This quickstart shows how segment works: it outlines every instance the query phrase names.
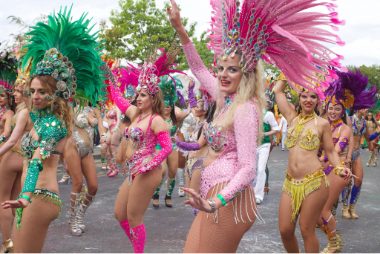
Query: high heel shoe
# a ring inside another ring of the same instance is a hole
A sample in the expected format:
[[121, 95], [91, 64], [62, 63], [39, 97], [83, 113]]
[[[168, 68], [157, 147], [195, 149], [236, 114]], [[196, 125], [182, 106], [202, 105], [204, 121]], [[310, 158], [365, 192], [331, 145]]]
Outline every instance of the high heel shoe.
[[152, 198], [152, 206], [156, 209], [160, 208], [159, 207], [159, 195], [155, 194], [154, 194]]
[[70, 174], [69, 176], [67, 173], [64, 173], [62, 177], [58, 182], [60, 184], [68, 184], [72, 181], [71, 180]]
[[165, 203], [166, 207], [172, 208], [173, 206], [173, 205], [172, 201], [171, 196], [167, 196], [166, 194], [165, 199]]
[[13, 241], [11, 239], [7, 239], [9, 240], [4, 241], [1, 246], [0, 251], [1, 249], [0, 253], [13, 253], [13, 247], [14, 249]]
[[264, 189], [264, 193], [267, 194], [268, 194], [270, 190], [269, 186], [265, 186]]

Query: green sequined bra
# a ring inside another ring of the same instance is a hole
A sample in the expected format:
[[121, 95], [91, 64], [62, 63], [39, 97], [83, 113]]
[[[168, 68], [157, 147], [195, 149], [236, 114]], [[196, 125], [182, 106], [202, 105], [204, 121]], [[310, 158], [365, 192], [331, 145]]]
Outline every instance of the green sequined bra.
[[27, 133], [23, 136], [22, 140], [22, 144], [21, 148], [25, 158], [31, 159], [36, 149], [40, 147], [40, 155], [43, 160], [50, 157], [51, 154], [56, 154], [55, 150], [56, 146], [61, 140], [67, 136], [67, 130], [65, 125], [63, 121], [53, 114], [49, 108], [46, 109], [30, 112], [30, 116], [33, 123], [35, 131], [39, 138], [38, 140], [33, 139], [31, 133]]

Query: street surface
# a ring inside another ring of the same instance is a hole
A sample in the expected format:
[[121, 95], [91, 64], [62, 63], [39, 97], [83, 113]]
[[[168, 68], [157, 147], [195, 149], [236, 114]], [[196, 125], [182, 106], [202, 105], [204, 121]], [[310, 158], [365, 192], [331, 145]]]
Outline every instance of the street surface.
[[[63, 209], [59, 218], [51, 224], [43, 251], [52, 252], [133, 252], [131, 244], [120, 227], [113, 214], [114, 201], [119, 187], [124, 179], [122, 175], [112, 178], [105, 176], [105, 172], [101, 170], [99, 160], [97, 160], [98, 164], [99, 186], [98, 193], [94, 202], [87, 211], [85, 218], [87, 228], [85, 233], [80, 237], [71, 236], [69, 231], [68, 218], [70, 185], [61, 185], [61, 197], [64, 201]], [[357, 207], [357, 211], [360, 217], [358, 220], [346, 220], [341, 218], [341, 204], [338, 209], [338, 230], [342, 235], [344, 242], [343, 252], [380, 252], [380, 219], [380, 172], [379, 167], [365, 167], [365, 175], [361, 194]], [[266, 223], [261, 223], [257, 221], [241, 241], [238, 252], [284, 252], [278, 229], [278, 206], [281, 189], [287, 162], [287, 152], [282, 152], [279, 148], [275, 148], [269, 159], [270, 179], [270, 191], [263, 203], [258, 208]], [[174, 192], [174, 208], [166, 208], [163, 201], [165, 186], [161, 190], [162, 196], [160, 209], [155, 210], [150, 205], [145, 216], [145, 224], [147, 228], [147, 235], [146, 252], [181, 252], [193, 218], [191, 208], [184, 205], [184, 198], [178, 198], [177, 187]], [[322, 250], [327, 244], [325, 235], [317, 230]], [[362, 150], [362, 158], [365, 163], [369, 155], [367, 151]], [[304, 246], [298, 228], [297, 233], [300, 246]], [[60, 169], [59, 177], [62, 173], [62, 169]]]

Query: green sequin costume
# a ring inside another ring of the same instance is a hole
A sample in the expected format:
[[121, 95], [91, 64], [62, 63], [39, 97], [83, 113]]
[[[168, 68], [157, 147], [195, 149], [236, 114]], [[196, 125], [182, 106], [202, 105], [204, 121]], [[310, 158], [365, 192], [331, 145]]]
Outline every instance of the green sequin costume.
[[[32, 193], [33, 197], [41, 196], [45, 197], [53, 203], [60, 206], [61, 202], [58, 194], [51, 192], [47, 190], [41, 191], [41, 189], [36, 189], [36, 185], [38, 180], [39, 174], [43, 169], [43, 161], [54, 154], [60, 154], [55, 150], [58, 143], [67, 136], [67, 130], [63, 121], [53, 114], [49, 108], [44, 108], [46, 109], [30, 112], [30, 117], [34, 125], [34, 130], [38, 137], [38, 141], [32, 137], [31, 132], [25, 134], [22, 139], [21, 148], [24, 157], [29, 160], [26, 178], [21, 192], [20, 197], [26, 193]], [[16, 227], [20, 229], [22, 217], [23, 208], [16, 208]], [[39, 154], [34, 154], [39, 147]]]

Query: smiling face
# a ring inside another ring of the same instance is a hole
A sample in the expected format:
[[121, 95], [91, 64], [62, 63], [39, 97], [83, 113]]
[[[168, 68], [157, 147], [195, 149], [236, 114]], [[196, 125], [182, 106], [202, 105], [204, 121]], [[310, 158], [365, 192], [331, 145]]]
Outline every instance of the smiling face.
[[341, 104], [336, 104], [330, 103], [328, 104], [327, 113], [328, 119], [332, 122], [333, 122], [342, 118], [343, 114], [344, 114], [343, 107]]
[[219, 80], [220, 91], [228, 95], [236, 93], [238, 87], [242, 78], [243, 74], [243, 73], [239, 64], [240, 62], [240, 56], [236, 55], [233, 57], [229, 56], [225, 59], [219, 59], [217, 69], [217, 76]]
[[34, 78], [31, 83], [30, 88], [31, 95], [33, 108], [38, 109], [38, 110], [46, 108], [49, 104], [49, 97], [47, 96], [50, 96], [48, 86], [43, 84], [38, 78]]
[[316, 93], [308, 91], [302, 91], [300, 95], [299, 102], [303, 113], [308, 114], [309, 114], [313, 113], [315, 109], [318, 104], [318, 97]]
[[136, 100], [137, 104], [136, 103], [137, 108], [141, 111], [145, 111], [148, 109], [152, 108], [152, 102], [153, 104], [152, 98], [148, 93], [146, 89], [141, 89], [139, 93], [138, 91], [138, 95]]

